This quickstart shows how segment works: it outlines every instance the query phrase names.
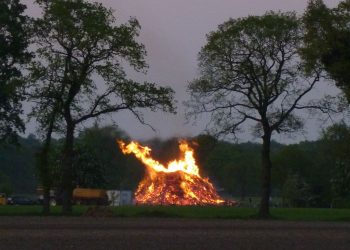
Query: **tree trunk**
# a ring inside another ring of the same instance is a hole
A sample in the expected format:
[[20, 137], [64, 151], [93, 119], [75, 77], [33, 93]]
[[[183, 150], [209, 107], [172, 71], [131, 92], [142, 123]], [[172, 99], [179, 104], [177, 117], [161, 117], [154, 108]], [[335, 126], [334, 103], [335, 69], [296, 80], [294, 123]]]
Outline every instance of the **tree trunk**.
[[42, 213], [45, 214], [49, 214], [50, 212], [50, 207], [49, 203], [50, 197], [51, 179], [49, 175], [48, 163], [48, 159], [49, 147], [48, 139], [46, 137], [46, 141], [40, 154], [39, 171], [42, 186], [43, 190], [43, 196]]
[[67, 124], [67, 127], [65, 143], [63, 151], [63, 155], [62, 178], [62, 211], [64, 214], [68, 214], [72, 212], [72, 201], [73, 181], [73, 157], [74, 151], [73, 153], [74, 147], [73, 149], [74, 141], [74, 130], [75, 126], [72, 124]]
[[50, 174], [49, 164], [48, 160], [51, 142], [51, 137], [53, 129], [54, 123], [54, 119], [51, 119], [46, 135], [45, 142], [42, 149], [40, 153], [39, 166], [39, 171], [42, 187], [43, 185], [43, 200], [42, 213], [45, 214], [49, 214], [50, 212], [50, 191], [52, 183], [51, 172]]
[[271, 188], [271, 165], [270, 154], [271, 136], [271, 132], [265, 132], [263, 138], [263, 142], [261, 155], [262, 159], [262, 189], [260, 206], [259, 210], [259, 214], [258, 214], [260, 218], [268, 218], [270, 215], [269, 207], [269, 203]]

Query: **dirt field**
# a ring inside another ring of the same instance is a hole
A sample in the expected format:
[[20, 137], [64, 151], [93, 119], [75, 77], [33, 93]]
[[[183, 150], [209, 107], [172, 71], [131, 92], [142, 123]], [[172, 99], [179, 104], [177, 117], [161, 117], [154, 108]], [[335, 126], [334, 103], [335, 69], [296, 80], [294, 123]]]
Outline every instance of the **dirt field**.
[[52, 217], [0, 217], [0, 250], [15, 249], [41, 249], [45, 250], [78, 249], [178, 249], [271, 249], [275, 250], [286, 249], [350, 249], [350, 223], [308, 222], [255, 221], [219, 220], [164, 219], [158, 218], [124, 218]]

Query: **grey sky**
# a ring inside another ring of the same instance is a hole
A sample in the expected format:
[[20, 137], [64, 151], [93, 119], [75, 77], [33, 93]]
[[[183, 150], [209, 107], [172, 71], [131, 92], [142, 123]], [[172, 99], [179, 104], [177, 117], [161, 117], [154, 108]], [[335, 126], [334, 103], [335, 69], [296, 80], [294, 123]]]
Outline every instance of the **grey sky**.
[[[300, 13], [305, 9], [307, 2], [306, 0], [207, 0], [98, 0], [106, 6], [111, 7], [115, 10], [115, 15], [121, 22], [125, 22], [131, 16], [137, 18], [142, 26], [140, 40], [146, 47], [148, 53], [147, 60], [150, 67], [146, 76], [133, 74], [132, 77], [141, 80], [145, 80], [171, 86], [176, 92], [176, 98], [178, 102], [178, 115], [145, 113], [145, 119], [157, 129], [156, 133], [147, 127], [139, 125], [133, 117], [125, 113], [113, 114], [114, 121], [132, 137], [138, 139], [145, 139], [155, 136], [165, 137], [195, 135], [201, 132], [205, 124], [201, 122], [195, 126], [184, 123], [184, 110], [181, 103], [187, 98], [186, 91], [186, 84], [196, 76], [197, 68], [197, 54], [205, 43], [205, 35], [211, 31], [215, 30], [217, 26], [231, 17], [235, 18], [250, 15], [260, 15], [270, 10], [293, 11]], [[313, 122], [308, 126], [306, 135], [291, 140], [292, 141], [303, 139], [316, 139], [319, 131], [317, 123]], [[28, 6], [28, 14], [38, 16], [38, 11], [32, 4], [32, 0], [23, 0]], [[327, 5], [334, 7], [339, 1], [334, 0], [324, 0]], [[32, 122], [27, 132], [33, 132], [35, 126]], [[249, 134], [243, 136], [244, 139], [253, 139]], [[275, 138], [283, 141], [291, 141], [283, 137]], [[327, 93], [331, 88], [327, 87]], [[105, 123], [110, 122], [106, 118]]]

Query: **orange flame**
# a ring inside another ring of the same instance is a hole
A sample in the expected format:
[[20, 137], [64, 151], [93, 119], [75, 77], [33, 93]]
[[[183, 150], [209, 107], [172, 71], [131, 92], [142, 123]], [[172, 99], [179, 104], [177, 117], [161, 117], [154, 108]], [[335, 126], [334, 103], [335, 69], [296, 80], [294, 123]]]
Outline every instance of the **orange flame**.
[[119, 146], [124, 154], [133, 154], [148, 168], [144, 179], [140, 182], [135, 194], [136, 203], [141, 204], [164, 205], [193, 205], [216, 204], [221, 204], [225, 202], [217, 193], [214, 187], [207, 178], [202, 178], [199, 173], [199, 169], [195, 161], [193, 149], [184, 141], [179, 141], [179, 147], [181, 154], [181, 159], [172, 161], [165, 166], [151, 157], [151, 149], [136, 142], [131, 142], [127, 144], [122, 141], [118, 141]]

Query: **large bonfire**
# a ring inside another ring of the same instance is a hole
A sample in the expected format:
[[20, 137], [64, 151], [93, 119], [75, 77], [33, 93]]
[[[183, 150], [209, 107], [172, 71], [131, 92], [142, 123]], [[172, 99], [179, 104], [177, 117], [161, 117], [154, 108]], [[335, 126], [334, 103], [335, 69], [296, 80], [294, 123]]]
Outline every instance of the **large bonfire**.
[[213, 186], [207, 178], [202, 178], [199, 173], [199, 169], [195, 161], [193, 149], [184, 141], [180, 141], [179, 146], [181, 156], [179, 160], [173, 160], [165, 166], [151, 157], [151, 149], [136, 142], [131, 142], [127, 144], [122, 141], [118, 141], [119, 146], [124, 154], [134, 154], [146, 167], [146, 173], [144, 179], [140, 182], [135, 194], [135, 199], [137, 204], [166, 205], [218, 205], [227, 203], [218, 194]]

